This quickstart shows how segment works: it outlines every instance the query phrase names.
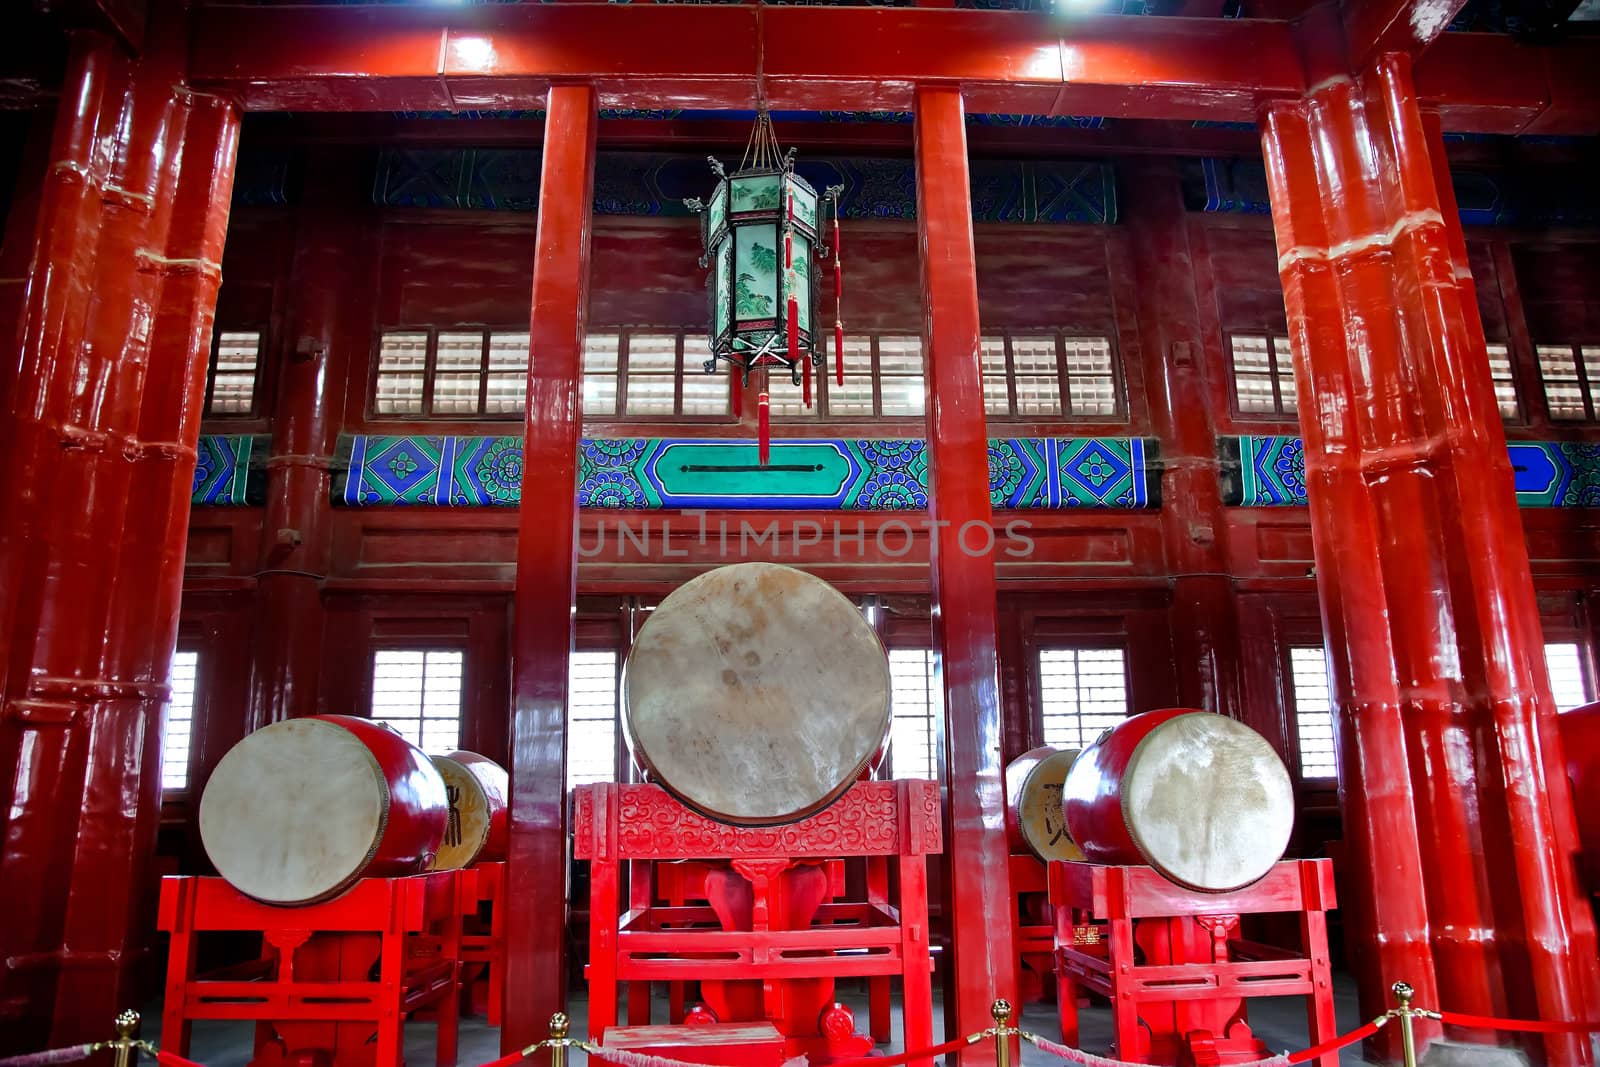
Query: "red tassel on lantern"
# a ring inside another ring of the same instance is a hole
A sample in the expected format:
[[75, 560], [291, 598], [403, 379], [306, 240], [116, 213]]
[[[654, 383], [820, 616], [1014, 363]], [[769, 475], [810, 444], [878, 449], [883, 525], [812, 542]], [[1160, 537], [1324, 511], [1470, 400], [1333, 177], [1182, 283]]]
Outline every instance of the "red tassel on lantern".
[[803, 378], [802, 382], [804, 406], [809, 410], [812, 405], [812, 364], [810, 356], [806, 355], [802, 358], [803, 368]]
[[835, 198], [833, 216], [833, 239], [835, 286], [835, 307], [836, 317], [834, 325], [836, 377], [837, 386], [842, 388], [844, 384], [844, 370], [843, 349], [844, 335], [842, 325], [842, 297], [843, 291], [841, 234], [839, 221], [837, 200]]
[[737, 419], [742, 418], [743, 379], [740, 373], [735, 368], [730, 375], [730, 403], [733, 416]]
[[794, 194], [790, 192], [788, 198], [787, 214], [788, 224], [785, 228], [785, 269], [792, 269], [792, 236], [794, 217]]
[[769, 396], [765, 389], [758, 396], [758, 463], [763, 466], [767, 465], [769, 458], [770, 439]]
[[791, 365], [799, 359], [798, 308], [797, 298], [791, 295], [788, 300], [787, 311], [787, 335], [788, 357]]
[[844, 385], [844, 364], [843, 359], [844, 333], [841, 322], [836, 321], [834, 325], [834, 343], [836, 378], [836, 383], [841, 389]]

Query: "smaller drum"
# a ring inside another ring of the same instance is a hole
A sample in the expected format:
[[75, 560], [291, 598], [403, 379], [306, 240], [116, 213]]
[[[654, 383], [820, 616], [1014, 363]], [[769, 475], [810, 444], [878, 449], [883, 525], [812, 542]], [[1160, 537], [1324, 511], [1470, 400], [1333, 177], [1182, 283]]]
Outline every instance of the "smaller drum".
[[1247, 886], [1266, 875], [1283, 854], [1292, 832], [1295, 809], [1291, 780], [1278, 754], [1263, 736], [1233, 719], [1209, 712], [1178, 708], [1152, 711], [1126, 719], [1082, 751], [1065, 780], [1063, 805], [1068, 831], [1090, 862], [1105, 864], [1147, 864], [1176, 884], [1204, 892], [1227, 892]]
[[266, 904], [309, 905], [337, 896], [362, 877], [395, 877], [425, 872], [434, 860], [449, 819], [445, 783], [426, 754], [396, 733], [366, 719], [336, 714], [286, 720], [257, 730], [233, 747], [219, 762], [205, 788], [199, 809], [199, 828], [205, 850], [221, 876], [242, 893]]
[[509, 792], [509, 777], [505, 769], [486, 757], [468, 751], [455, 751], [446, 756], [433, 756], [432, 761], [445, 783], [449, 807], [449, 818], [440, 848], [431, 870], [452, 870], [466, 867], [476, 862], [505, 859], [507, 843], [507, 800]]
[[1022, 754], [1007, 766], [1005, 773], [1008, 830], [1014, 852], [1029, 851], [1043, 861], [1060, 860], [1083, 860], [1084, 856], [1067, 831], [1062, 808], [1063, 783], [1078, 754], [1078, 750], [1059, 750], [1046, 745]]

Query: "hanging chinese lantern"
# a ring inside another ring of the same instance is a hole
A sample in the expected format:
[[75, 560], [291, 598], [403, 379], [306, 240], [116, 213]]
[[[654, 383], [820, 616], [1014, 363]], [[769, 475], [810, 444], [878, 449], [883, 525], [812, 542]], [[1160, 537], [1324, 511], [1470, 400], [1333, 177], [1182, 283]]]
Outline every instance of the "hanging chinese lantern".
[[[707, 280], [711, 358], [705, 362], [704, 371], [714, 374], [725, 361], [735, 376], [732, 395], [737, 399], [753, 373], [760, 371], [762, 388], [758, 400], [759, 459], [765, 465], [769, 448], [769, 387], [774, 369], [802, 391], [804, 405], [812, 405], [812, 373], [825, 373], [818, 329], [816, 262], [828, 263], [831, 252], [821, 241], [821, 216], [825, 207], [831, 209], [837, 245], [839, 185], [820, 194], [793, 170], [794, 151], [780, 151], [768, 113], [761, 111], [739, 169], [730, 176], [713, 156], [709, 161], [719, 180], [708, 201], [688, 200], [687, 205], [701, 215], [703, 248], [700, 265], [711, 270]], [[843, 291], [837, 252], [833, 252], [836, 296]], [[835, 352], [842, 346], [842, 324], [835, 318]]]

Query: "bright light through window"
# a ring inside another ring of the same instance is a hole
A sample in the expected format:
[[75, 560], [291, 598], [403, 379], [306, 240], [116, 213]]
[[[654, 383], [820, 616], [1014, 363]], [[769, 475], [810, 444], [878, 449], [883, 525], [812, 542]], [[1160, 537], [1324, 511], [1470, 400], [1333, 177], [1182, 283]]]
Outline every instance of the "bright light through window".
[[178, 651], [173, 655], [170, 697], [163, 726], [162, 749], [162, 785], [164, 790], [181, 790], [187, 788], [193, 723], [193, 713], [198, 671], [198, 653], [191, 651]]
[[1324, 649], [1320, 646], [1303, 646], [1290, 648], [1291, 673], [1301, 778], [1306, 779], [1335, 777], [1337, 773], [1330, 691]]
[[1575, 643], [1553, 643], [1545, 645], [1545, 654], [1552, 691], [1558, 711], [1567, 711], [1590, 702], [1589, 686], [1582, 667], [1580, 647]]
[[934, 716], [942, 712], [942, 702], [934, 693], [934, 657], [931, 651], [924, 649], [896, 649], [889, 652], [892, 692], [892, 719], [889, 757], [891, 776], [896, 779], [937, 779], [937, 752], [938, 724]]
[[464, 653], [457, 649], [384, 649], [374, 654], [371, 718], [387, 725], [429, 754], [446, 754], [460, 747]]
[[572, 652], [569, 663], [567, 758], [567, 790], [579, 785], [614, 781], [617, 749], [616, 720], [617, 716], [616, 653], [612, 651]]
[[1081, 749], [1094, 742], [1102, 732], [1118, 724], [1128, 714], [1125, 659], [1123, 650], [1115, 648], [1051, 648], [1040, 650], [1038, 662], [1043, 743], [1063, 749]]

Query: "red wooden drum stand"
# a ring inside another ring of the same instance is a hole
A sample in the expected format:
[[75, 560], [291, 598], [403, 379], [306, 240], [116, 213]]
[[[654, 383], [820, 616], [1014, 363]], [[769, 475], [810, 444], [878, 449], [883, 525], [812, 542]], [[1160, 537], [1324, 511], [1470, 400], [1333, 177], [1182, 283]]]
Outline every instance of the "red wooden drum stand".
[[[935, 782], [855, 782], [837, 802], [814, 815], [788, 825], [741, 827], [718, 823], [693, 812], [657, 786], [598, 784], [574, 790], [574, 856], [590, 861], [589, 1035], [597, 1040], [616, 1022], [621, 982], [641, 992], [652, 982], [698, 983], [703, 1005], [687, 1012], [686, 1022], [736, 1023], [769, 1021], [785, 1036], [788, 1055], [804, 1053], [817, 1063], [863, 1055], [873, 1039], [856, 1033], [852, 1013], [834, 1004], [834, 979], [865, 976], [875, 991], [893, 975], [901, 978], [904, 1000], [902, 1037], [908, 1050], [932, 1046], [931, 961], [928, 936], [926, 856], [941, 850], [941, 825]], [[661, 869], [684, 860], [706, 863], [703, 891], [681, 890], [690, 899], [704, 892], [706, 905], [659, 903], [663, 878], [643, 879], [643, 864]], [[867, 870], [865, 900], [838, 901], [828, 860], [863, 856]], [[635, 879], [629, 908], [622, 908], [622, 870]], [[889, 901], [890, 866], [898, 876], [898, 899]], [[630, 1006], [630, 1023], [646, 1024], [646, 1013]]]
[[[170, 877], [163, 879], [158, 923], [171, 937], [162, 1032], [165, 1046], [187, 1056], [192, 1021], [203, 1019], [256, 1021], [253, 1067], [311, 1063], [323, 1067], [401, 1067], [405, 1018], [431, 1006], [438, 1016], [437, 1067], [453, 1067], [456, 1061], [462, 916], [477, 907], [477, 872], [465, 870], [395, 878], [365, 878], [331, 901], [299, 907], [270, 906], [244, 896], [219, 877]], [[252, 964], [201, 978], [195, 971], [199, 935], [221, 931], [261, 933], [262, 957]]]
[[[1244, 1002], [1250, 997], [1304, 996], [1311, 1046], [1337, 1036], [1325, 917], [1335, 902], [1331, 860], [1280, 861], [1257, 883], [1228, 893], [1205, 893], [1183, 888], [1144, 866], [1102, 866], [1076, 861], [1053, 861], [1049, 873], [1050, 900], [1055, 910], [1057, 983], [1064, 1041], [1077, 1044], [1075, 986], [1101, 993], [1112, 1002], [1116, 1058], [1135, 1063], [1230, 1064], [1267, 1057], [1271, 1053], [1249, 1030]], [[1299, 912], [1302, 946], [1299, 953], [1239, 939], [1242, 915]], [[1083, 943], [1086, 923], [1098, 923], [1105, 954]], [[1317, 1067], [1338, 1067], [1338, 1053], [1318, 1057]]]
[[1052, 994], [1054, 982], [1054, 931], [1048, 899], [1047, 865], [1034, 855], [1012, 853], [1009, 858], [1010, 882], [1016, 912], [1015, 947], [1018, 963], [1018, 996], [1023, 1003], [1048, 1000]]
[[505, 945], [504, 932], [507, 907], [503, 905], [506, 867], [505, 862], [478, 862], [471, 869], [476, 875], [477, 892], [464, 923], [461, 943], [463, 1007], [472, 1012], [483, 1012], [490, 1026], [500, 1026], [504, 995]]

